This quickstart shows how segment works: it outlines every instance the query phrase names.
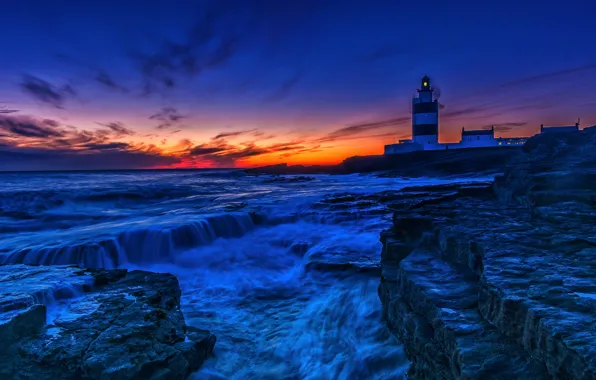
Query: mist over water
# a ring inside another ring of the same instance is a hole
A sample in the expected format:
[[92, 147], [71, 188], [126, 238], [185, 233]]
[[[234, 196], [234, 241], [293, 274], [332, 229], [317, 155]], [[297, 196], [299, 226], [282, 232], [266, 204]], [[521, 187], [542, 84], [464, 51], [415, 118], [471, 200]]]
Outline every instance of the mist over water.
[[214, 355], [192, 379], [402, 379], [408, 364], [401, 346], [389, 333], [381, 319], [381, 306], [377, 294], [380, 251], [379, 232], [390, 223], [391, 210], [375, 200], [375, 194], [408, 186], [451, 182], [455, 180], [406, 180], [365, 175], [296, 177], [247, 176], [237, 171], [210, 171], [57, 173], [35, 174], [0, 174], [0, 263], [61, 264], [69, 263], [97, 267], [122, 267], [172, 273], [178, 277], [182, 290], [182, 308], [188, 324], [209, 330], [218, 337]]

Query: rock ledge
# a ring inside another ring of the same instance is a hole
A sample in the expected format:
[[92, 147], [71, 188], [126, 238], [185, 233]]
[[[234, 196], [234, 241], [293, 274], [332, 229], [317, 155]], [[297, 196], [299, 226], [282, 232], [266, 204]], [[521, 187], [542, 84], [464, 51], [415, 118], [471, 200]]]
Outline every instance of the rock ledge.
[[120, 270], [83, 270], [73, 267], [10, 265], [0, 267], [0, 339], [3, 343], [0, 347], [0, 378], [35, 379], [182, 379], [198, 368], [214, 349], [215, 337], [207, 331], [186, 326], [180, 307], [180, 288], [176, 277], [170, 274]]
[[383, 245], [379, 294], [388, 326], [404, 345], [411, 363], [409, 379], [596, 379], [596, 231], [596, 190], [593, 173], [596, 166], [596, 128], [575, 135], [541, 136], [531, 140], [524, 149], [526, 154], [507, 169], [505, 175], [496, 179], [492, 190], [483, 194], [460, 194], [429, 204], [419, 204], [396, 212], [392, 228], [382, 232], [381, 239]]

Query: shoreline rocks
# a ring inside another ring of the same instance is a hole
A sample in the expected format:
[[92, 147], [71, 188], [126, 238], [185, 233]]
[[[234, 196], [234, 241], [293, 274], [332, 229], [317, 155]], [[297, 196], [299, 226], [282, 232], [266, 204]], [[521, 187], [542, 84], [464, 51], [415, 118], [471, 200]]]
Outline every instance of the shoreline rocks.
[[392, 227], [382, 233], [381, 283], [378, 291], [387, 325], [403, 344], [411, 362], [409, 379], [596, 379], [596, 238], [596, 213], [593, 193], [596, 188], [589, 174], [596, 166], [596, 129], [584, 131], [576, 135], [538, 136], [525, 147], [525, 155], [507, 169], [502, 177], [497, 177], [490, 191], [454, 195], [429, 203], [421, 203], [396, 211]]
[[501, 173], [504, 166], [512, 157], [518, 155], [521, 151], [521, 147], [517, 146], [504, 147], [478, 148], [431, 151], [418, 151], [396, 155], [355, 156], [348, 158], [336, 165], [311, 165], [313, 166], [279, 164], [242, 170], [249, 175], [305, 175], [328, 174], [346, 174], [380, 172], [385, 171], [381, 176], [390, 177], [435, 177], [455, 175], [482, 174], [492, 174]]
[[120, 270], [83, 270], [70, 266], [42, 266], [10, 265], [0, 267], [0, 334], [3, 344], [0, 350], [0, 378], [45, 379], [183, 379], [198, 368], [211, 353], [215, 343], [215, 337], [207, 331], [186, 325], [180, 307], [180, 288], [176, 277], [170, 274]]

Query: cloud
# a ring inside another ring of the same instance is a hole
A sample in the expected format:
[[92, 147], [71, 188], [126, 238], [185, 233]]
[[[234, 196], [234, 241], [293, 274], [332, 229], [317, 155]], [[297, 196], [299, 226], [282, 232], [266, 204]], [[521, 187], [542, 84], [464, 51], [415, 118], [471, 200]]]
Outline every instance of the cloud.
[[0, 114], [6, 114], [19, 112], [19, 110], [13, 109], [9, 109], [5, 107], [7, 106], [0, 106]]
[[494, 127], [495, 132], [504, 132], [512, 130], [515, 127], [519, 127], [524, 126], [528, 124], [528, 122], [509, 122], [507, 123], [502, 123], [483, 126], [482, 129], [490, 129]]
[[158, 47], [151, 52], [132, 52], [131, 57], [139, 69], [144, 81], [144, 89], [146, 95], [154, 92], [175, 87], [177, 78], [192, 78], [209, 69], [214, 69], [226, 64], [237, 52], [240, 38], [240, 34], [234, 34], [231, 27], [218, 27], [226, 12], [222, 10], [208, 9], [188, 32], [181, 42], [174, 41], [166, 39], [160, 42]]
[[230, 132], [224, 132], [219, 134], [212, 138], [214, 140], [216, 140], [229, 137], [234, 137], [248, 133], [256, 131], [256, 130], [252, 129], [254, 130], [249, 130]]
[[503, 87], [511, 87], [535, 82], [554, 78], [586, 71], [596, 70], [596, 63], [592, 63], [585, 65], [562, 70], [555, 71], [541, 74], [518, 79], [504, 84], [499, 87]]
[[123, 123], [119, 122], [113, 122], [105, 124], [100, 123], [96, 123], [107, 128], [114, 134], [114, 137], [117, 137], [130, 136], [135, 134], [135, 132], [126, 127]]
[[74, 89], [70, 85], [66, 85], [60, 88], [51, 84], [50, 83], [36, 77], [29, 75], [25, 75], [21, 83], [21, 86], [24, 91], [31, 96], [40, 101], [51, 105], [57, 108], [63, 108], [63, 104], [68, 98], [76, 96]]
[[234, 167], [245, 159], [253, 157], [272, 154], [293, 152], [296, 154], [307, 151], [315, 147], [305, 147], [302, 141], [295, 141], [273, 144], [265, 146], [258, 146], [252, 142], [247, 142], [241, 145], [231, 145], [223, 140], [211, 140], [213, 142], [197, 145], [188, 150], [189, 157], [197, 157], [201, 159], [203, 163], [208, 163], [211, 165], [223, 167]]
[[195, 147], [190, 150], [190, 154], [195, 156], [199, 156], [211, 154], [221, 152], [226, 150], [226, 148], [224, 147], [208, 147], [204, 145], [200, 145]]
[[4, 117], [0, 116], [0, 130], [7, 134], [8, 136], [26, 138], [40, 138], [63, 137], [64, 133], [54, 127], [58, 126], [54, 120], [47, 120], [43, 122], [40, 122], [32, 118], [23, 116], [19, 117]]
[[156, 128], [159, 129], [166, 129], [172, 127], [178, 123], [182, 119], [186, 118], [186, 116], [181, 115], [176, 108], [172, 107], [164, 107], [157, 113], [149, 117], [149, 119], [157, 120], [161, 122]]
[[367, 132], [378, 129], [382, 129], [387, 127], [398, 126], [410, 120], [410, 117], [401, 117], [397, 118], [389, 119], [386, 120], [361, 124], [350, 126], [338, 129], [314, 141], [321, 142], [326, 142], [345, 139], [351, 136]]
[[399, 48], [395, 45], [387, 45], [379, 48], [369, 54], [364, 56], [363, 59], [366, 62], [373, 63], [382, 60], [388, 59], [404, 54], [404, 50], [401, 48]]
[[132, 133], [120, 123], [111, 123], [94, 130], [86, 130], [63, 124], [51, 119], [39, 120], [29, 116], [6, 116], [0, 115], [0, 170], [56, 170], [79, 169], [111, 169], [142, 168], [172, 165], [180, 162], [179, 158], [164, 155], [158, 148], [151, 144], [146, 146], [142, 143], [135, 146], [128, 143], [111, 140]]
[[301, 73], [300, 73], [294, 75], [282, 83], [279, 89], [265, 98], [264, 101], [269, 102], [275, 102], [280, 101], [288, 97], [294, 87], [299, 83], [303, 76], [303, 74]]
[[104, 71], [100, 71], [95, 78], [96, 81], [101, 84], [111, 89], [120, 91], [124, 93], [128, 93], [130, 91], [125, 87], [123, 86], [118, 84]]
[[446, 118], [450, 118], [462, 116], [471, 115], [484, 112], [492, 109], [487, 106], [472, 106], [470, 107], [462, 108], [451, 111], [448, 111], [441, 113], [441, 117]]
[[126, 143], [120, 142], [112, 142], [110, 143], [103, 143], [101, 144], [97, 143], [93, 143], [84, 145], [84, 147], [90, 150], [124, 150], [130, 147], [130, 145]]

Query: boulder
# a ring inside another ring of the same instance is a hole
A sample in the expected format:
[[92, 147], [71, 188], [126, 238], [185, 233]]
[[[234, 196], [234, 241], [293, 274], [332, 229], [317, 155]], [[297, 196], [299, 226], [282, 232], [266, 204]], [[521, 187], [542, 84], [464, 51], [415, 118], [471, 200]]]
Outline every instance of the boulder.
[[187, 326], [180, 308], [180, 288], [176, 277], [170, 274], [120, 270], [83, 270], [73, 267], [11, 265], [0, 267], [0, 336], [5, 343], [0, 351], [0, 378], [51, 379], [182, 379], [198, 368], [211, 353], [215, 343], [215, 337], [207, 331]]

